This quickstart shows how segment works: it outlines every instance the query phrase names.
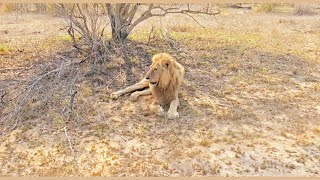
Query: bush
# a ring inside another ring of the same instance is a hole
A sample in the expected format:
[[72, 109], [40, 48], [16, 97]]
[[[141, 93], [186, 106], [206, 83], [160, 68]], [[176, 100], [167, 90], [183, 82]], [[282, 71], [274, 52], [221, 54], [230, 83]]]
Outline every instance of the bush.
[[7, 44], [0, 44], [0, 55], [7, 54], [12, 50]]
[[311, 5], [307, 4], [299, 4], [295, 5], [295, 7], [294, 14], [297, 15], [315, 15], [316, 13], [312, 7]]
[[55, 15], [59, 14], [57, 4], [46, 4], [42, 3], [24, 4], [19, 3], [15, 4], [0, 4], [0, 13], [9, 13], [13, 12], [18, 13], [39, 13], [46, 14]]
[[258, 12], [263, 12], [268, 13], [272, 11], [274, 7], [274, 4], [268, 3], [264, 3], [266, 4], [261, 4], [254, 9]]

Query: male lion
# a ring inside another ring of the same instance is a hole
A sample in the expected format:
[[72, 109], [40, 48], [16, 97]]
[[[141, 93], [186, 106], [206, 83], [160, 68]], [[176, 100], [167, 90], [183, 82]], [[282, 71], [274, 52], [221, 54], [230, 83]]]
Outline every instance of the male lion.
[[135, 91], [130, 97], [134, 102], [139, 96], [152, 94], [154, 99], [150, 107], [151, 110], [156, 112], [160, 115], [166, 115], [162, 106], [170, 105], [167, 115], [169, 119], [179, 118], [179, 114], [177, 110], [179, 103], [178, 95], [178, 91], [182, 82], [185, 71], [182, 65], [176, 61], [173, 57], [166, 53], [160, 53], [152, 56], [152, 64], [150, 68], [145, 77], [139, 82], [122, 90], [120, 90], [111, 94], [111, 99], [116, 99], [120, 96], [127, 93]]

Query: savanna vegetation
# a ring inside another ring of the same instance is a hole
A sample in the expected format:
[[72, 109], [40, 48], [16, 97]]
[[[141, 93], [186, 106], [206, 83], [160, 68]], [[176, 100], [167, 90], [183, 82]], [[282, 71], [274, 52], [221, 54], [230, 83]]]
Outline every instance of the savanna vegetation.
[[[320, 4], [211, 4], [207, 5], [183, 4], [168, 5], [134, 4], [0, 4], [0, 175], [31, 176], [246, 176], [250, 175], [271, 176], [319, 176], [320, 168]], [[128, 95], [115, 100], [110, 99], [110, 93], [135, 83], [143, 77], [151, 63], [150, 58], [159, 51], [169, 53], [186, 68], [185, 78], [180, 91], [179, 119], [170, 120], [150, 112], [146, 105], [152, 101], [150, 96], [141, 97], [135, 102], [131, 102]]]

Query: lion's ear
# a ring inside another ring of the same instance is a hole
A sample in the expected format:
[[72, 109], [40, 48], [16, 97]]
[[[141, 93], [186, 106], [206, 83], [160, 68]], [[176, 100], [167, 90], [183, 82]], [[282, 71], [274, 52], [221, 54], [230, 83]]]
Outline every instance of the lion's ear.
[[172, 66], [170, 64], [172, 63], [168, 60], [166, 60], [161, 63], [163, 63], [163, 67], [169, 68], [167, 67]]

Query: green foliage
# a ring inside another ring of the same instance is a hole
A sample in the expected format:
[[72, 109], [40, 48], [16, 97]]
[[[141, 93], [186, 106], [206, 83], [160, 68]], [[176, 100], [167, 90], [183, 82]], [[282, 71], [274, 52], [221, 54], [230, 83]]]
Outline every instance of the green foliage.
[[270, 3], [265, 3], [263, 4], [262, 4], [256, 8], [256, 11], [259, 12], [263, 12], [267, 13], [271, 12], [274, 8], [274, 4]]
[[129, 40], [143, 42], [149, 41], [148, 40], [150, 32], [146, 30], [142, 31], [140, 31], [131, 33], [128, 37]]
[[138, 64], [139, 62], [138, 58], [134, 56], [130, 56], [129, 58], [130, 62], [134, 64]]
[[63, 35], [60, 34], [56, 36], [56, 40], [60, 42], [62, 41], [65, 42], [71, 42], [72, 40], [71, 36], [67, 34]]
[[0, 44], [0, 54], [4, 55], [2, 54], [8, 54], [12, 49], [9, 45], [5, 44]]

